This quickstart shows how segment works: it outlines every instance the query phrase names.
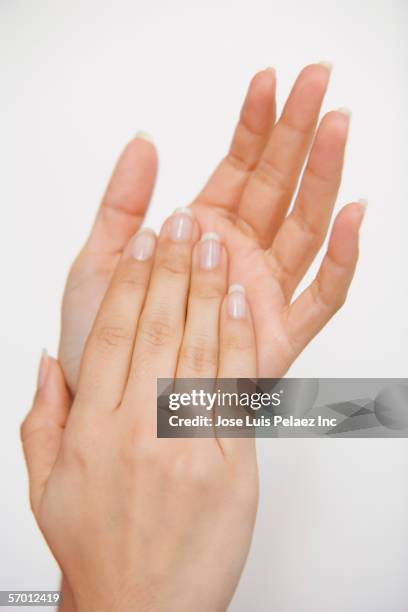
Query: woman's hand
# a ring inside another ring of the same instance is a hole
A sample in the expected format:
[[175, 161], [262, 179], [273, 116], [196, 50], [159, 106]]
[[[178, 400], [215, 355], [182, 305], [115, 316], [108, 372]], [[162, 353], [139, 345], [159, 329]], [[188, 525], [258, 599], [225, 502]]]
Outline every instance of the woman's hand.
[[248, 305], [240, 286], [227, 292], [227, 254], [216, 235], [206, 235], [197, 243], [199, 229], [189, 210], [175, 213], [165, 224], [157, 244], [153, 232], [141, 231], [123, 251], [99, 310], [84, 351], [77, 393], [72, 407], [58, 361], [45, 357], [40, 370], [39, 388], [33, 406], [21, 429], [29, 474], [31, 504], [39, 526], [71, 586], [77, 608], [89, 612], [139, 610], [212, 612], [226, 609], [236, 586], [249, 548], [257, 506], [257, 472], [254, 439], [156, 439], [156, 378], [161, 377], [253, 377], [257, 375], [254, 332]]
[[[273, 70], [260, 71], [251, 82], [229, 152], [192, 205], [204, 231], [218, 231], [230, 252], [230, 282], [244, 282], [252, 307], [257, 340], [259, 375], [266, 377], [282, 376], [299, 353], [344, 302], [358, 258], [358, 232], [365, 208], [359, 203], [350, 204], [340, 211], [335, 221], [327, 251], [315, 281], [292, 303], [293, 293], [318, 252], [326, 237], [340, 183], [349, 122], [349, 115], [342, 110], [326, 113], [316, 131], [319, 112], [329, 79], [330, 67], [325, 64], [308, 65], [300, 74], [277, 122], [275, 112], [275, 74]], [[132, 234], [142, 222], [154, 183], [157, 161], [153, 144], [137, 137], [126, 148], [118, 164], [104, 198], [90, 237], [72, 269], [67, 283], [63, 305], [62, 330], [59, 357], [71, 391], [75, 393], [82, 349], [120, 253]], [[307, 161], [292, 211], [287, 215], [307, 156]]]
[[[349, 113], [343, 109], [327, 113], [316, 130], [320, 108], [328, 84], [330, 68], [327, 64], [314, 64], [303, 69], [295, 83], [279, 119], [276, 123], [274, 102], [275, 76], [273, 71], [264, 71], [254, 76], [229, 153], [192, 205], [204, 232], [210, 226], [220, 233], [230, 253], [230, 283], [240, 278], [247, 290], [252, 309], [256, 334], [259, 373], [261, 377], [282, 377], [298, 355], [344, 303], [357, 264], [359, 231], [365, 208], [362, 202], [351, 203], [343, 208], [334, 221], [327, 250], [315, 279], [293, 302], [293, 295], [326, 238], [340, 183], [349, 124]], [[300, 178], [299, 188], [292, 209], [288, 212]]]

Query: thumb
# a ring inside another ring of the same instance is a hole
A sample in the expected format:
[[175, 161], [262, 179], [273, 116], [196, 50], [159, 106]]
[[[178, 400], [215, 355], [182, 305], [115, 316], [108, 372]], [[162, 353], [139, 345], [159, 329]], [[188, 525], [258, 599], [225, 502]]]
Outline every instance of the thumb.
[[38, 378], [38, 387], [32, 407], [21, 426], [21, 436], [28, 473], [30, 493], [30, 503], [35, 516], [46, 484], [59, 452], [60, 445], [70, 406], [70, 397], [65, 382], [61, 367], [57, 361], [43, 352], [41, 359]]

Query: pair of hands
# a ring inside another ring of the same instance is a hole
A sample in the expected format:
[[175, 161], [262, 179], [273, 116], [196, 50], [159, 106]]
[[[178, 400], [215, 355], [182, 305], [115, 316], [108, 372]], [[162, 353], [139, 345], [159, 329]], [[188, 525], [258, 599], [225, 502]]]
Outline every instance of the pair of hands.
[[[230, 253], [229, 282], [244, 284], [252, 309], [256, 334], [259, 375], [263, 377], [281, 377], [307, 344], [322, 328], [344, 302], [358, 259], [358, 232], [365, 208], [359, 203], [347, 204], [335, 218], [327, 251], [315, 281], [292, 303], [293, 294], [325, 240], [340, 184], [350, 116], [342, 110], [326, 113], [316, 131], [320, 108], [331, 75], [328, 64], [313, 64], [303, 69], [295, 83], [278, 121], [276, 121], [275, 90], [276, 82], [275, 71], [268, 69], [256, 74], [249, 87], [229, 151], [191, 206], [203, 232], [217, 232]], [[65, 290], [62, 312], [62, 326], [59, 357], [70, 391], [75, 394], [82, 351], [97, 311], [121, 252], [131, 237], [141, 225], [153, 190], [157, 165], [156, 150], [150, 142], [137, 137], [128, 145], [120, 158], [100, 207], [91, 235], [72, 267]], [[307, 160], [293, 208], [287, 213], [297, 187], [306, 158]]]
[[[327, 251], [315, 281], [292, 303], [293, 293], [325, 239], [340, 182], [349, 118], [343, 110], [326, 114], [316, 131], [318, 115], [330, 74], [327, 65], [311, 65], [300, 73], [279, 120], [275, 122], [275, 73], [268, 69], [252, 79], [230, 150], [191, 207], [192, 217], [185, 211], [173, 216], [164, 226], [154, 259], [155, 240], [151, 232], [141, 231], [131, 247], [129, 240], [142, 222], [155, 180], [156, 156], [152, 143], [137, 136], [123, 152], [105, 195], [89, 239], [71, 269], [64, 297], [59, 362], [44, 358], [35, 403], [23, 426], [23, 440], [29, 471], [32, 506], [39, 523], [74, 592], [77, 608], [86, 610], [135, 609], [135, 601], [141, 609], [222, 610], [228, 605], [247, 554], [255, 515], [257, 491], [255, 451], [252, 440], [221, 440], [168, 441], [155, 439], [156, 376], [282, 377], [297, 355], [344, 302], [358, 257], [358, 232], [365, 208], [359, 203], [348, 204], [336, 217]], [[292, 211], [286, 215], [313, 138], [314, 139]], [[245, 286], [246, 296], [239, 290], [224, 298], [228, 283]], [[214, 570], [220, 557], [223, 561], [222, 581]], [[182, 221], [172, 239], [172, 229], [177, 218]], [[191, 251], [201, 232], [205, 237]], [[177, 282], [177, 292], [167, 286]]]

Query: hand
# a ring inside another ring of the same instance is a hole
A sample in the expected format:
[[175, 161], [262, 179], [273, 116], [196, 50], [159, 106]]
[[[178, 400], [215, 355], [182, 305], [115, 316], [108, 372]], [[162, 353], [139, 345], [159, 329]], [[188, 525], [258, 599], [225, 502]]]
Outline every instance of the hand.
[[[315, 135], [319, 111], [329, 78], [329, 68], [325, 65], [310, 65], [301, 72], [287, 101], [279, 121], [275, 123], [275, 73], [269, 69], [258, 73], [251, 82], [230, 150], [192, 206], [204, 230], [219, 231], [231, 254], [231, 279], [240, 278], [249, 292], [257, 337], [259, 376], [270, 377], [283, 375], [298, 354], [344, 302], [358, 258], [358, 230], [363, 214], [363, 205], [356, 203], [346, 206], [336, 218], [327, 252], [315, 282], [291, 305], [293, 293], [316, 255], [326, 236], [340, 182], [349, 121], [347, 114], [338, 111], [325, 114]], [[90, 237], [71, 270], [64, 295], [59, 356], [70, 390], [75, 393], [82, 349], [120, 253], [132, 233], [141, 224], [153, 186], [157, 163], [154, 146], [136, 137], [128, 146], [120, 159], [104, 198]], [[313, 136], [314, 140], [293, 210], [286, 216]]]
[[[292, 301], [294, 292], [320, 249], [326, 237], [340, 183], [350, 115], [343, 110], [327, 113], [315, 133], [319, 112], [329, 79], [330, 68], [326, 64], [309, 65], [301, 72], [288, 98], [279, 120], [275, 123], [275, 74], [270, 69], [257, 74], [251, 84], [229, 152], [192, 205], [204, 231], [211, 229], [219, 232], [226, 244], [231, 258], [230, 280], [240, 279], [248, 291], [256, 331], [259, 373], [260, 377], [279, 377], [284, 375], [297, 356], [342, 305], [345, 301], [358, 259], [358, 235], [365, 208], [363, 203], [352, 203], [342, 209], [335, 219], [327, 251], [314, 281], [296, 300]], [[305, 161], [313, 138], [314, 138], [291, 212], [287, 215]]]
[[161, 232], [154, 261], [155, 237], [150, 231], [139, 232], [120, 257], [84, 350], [76, 398], [71, 406], [61, 369], [57, 361], [46, 357], [40, 370], [39, 387], [33, 406], [22, 427], [22, 438], [29, 472], [31, 505], [39, 525], [71, 587], [78, 611], [93, 612], [139, 610], [192, 612], [225, 610], [231, 600], [249, 548], [257, 506], [257, 473], [254, 438], [156, 439], [156, 379], [195, 376], [198, 368], [204, 377], [256, 377], [256, 348], [250, 311], [243, 292], [231, 289], [227, 298], [227, 253], [215, 236], [206, 236], [192, 249], [200, 230], [189, 212], [172, 215]]
[[79, 368], [84, 346], [118, 260], [125, 246], [142, 223], [153, 190], [157, 169], [157, 155], [154, 147], [141, 132], [127, 146], [119, 159], [98, 211], [93, 228], [86, 243], [72, 265], [65, 288], [62, 305], [61, 331], [58, 355], [69, 390], [73, 395], [77, 387]]

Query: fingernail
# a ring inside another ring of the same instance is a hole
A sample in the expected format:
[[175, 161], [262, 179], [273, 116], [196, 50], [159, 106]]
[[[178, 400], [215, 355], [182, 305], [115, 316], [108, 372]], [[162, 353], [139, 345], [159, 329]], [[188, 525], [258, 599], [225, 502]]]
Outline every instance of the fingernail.
[[170, 233], [171, 239], [177, 242], [184, 242], [190, 240], [192, 235], [193, 225], [192, 211], [188, 208], [178, 208], [173, 214], [171, 220], [170, 229]]
[[228, 294], [228, 313], [231, 318], [236, 319], [244, 319], [246, 315], [247, 308], [245, 294], [245, 290], [243, 286], [238, 284], [234, 284], [230, 286]]
[[153, 138], [146, 132], [142, 131], [138, 131], [135, 136], [135, 138], [141, 139], [153, 144]]
[[48, 360], [48, 355], [46, 349], [42, 349], [37, 379], [37, 389], [41, 389], [46, 379], [48, 368], [49, 361]]
[[275, 67], [271, 66], [269, 66], [264, 70], [270, 71], [274, 73], [276, 76], [276, 71]]
[[218, 267], [220, 263], [221, 253], [221, 249], [220, 238], [218, 234], [210, 232], [203, 235], [199, 244], [199, 262], [201, 269], [210, 270]]
[[318, 64], [326, 68], [330, 71], [333, 69], [333, 64], [331, 62], [327, 61], [320, 61]]
[[361, 217], [360, 226], [362, 222], [363, 221], [366, 214], [368, 203], [368, 202], [366, 199], [360, 198], [359, 201], [358, 201], [361, 207]]
[[341, 107], [337, 109], [337, 113], [338, 112], [348, 117], [349, 118], [351, 118], [352, 114], [352, 112], [349, 108], [345, 107]]
[[155, 246], [155, 235], [153, 231], [147, 228], [142, 228], [134, 237], [132, 246], [131, 251], [133, 258], [139, 261], [145, 261], [151, 258], [154, 252]]

